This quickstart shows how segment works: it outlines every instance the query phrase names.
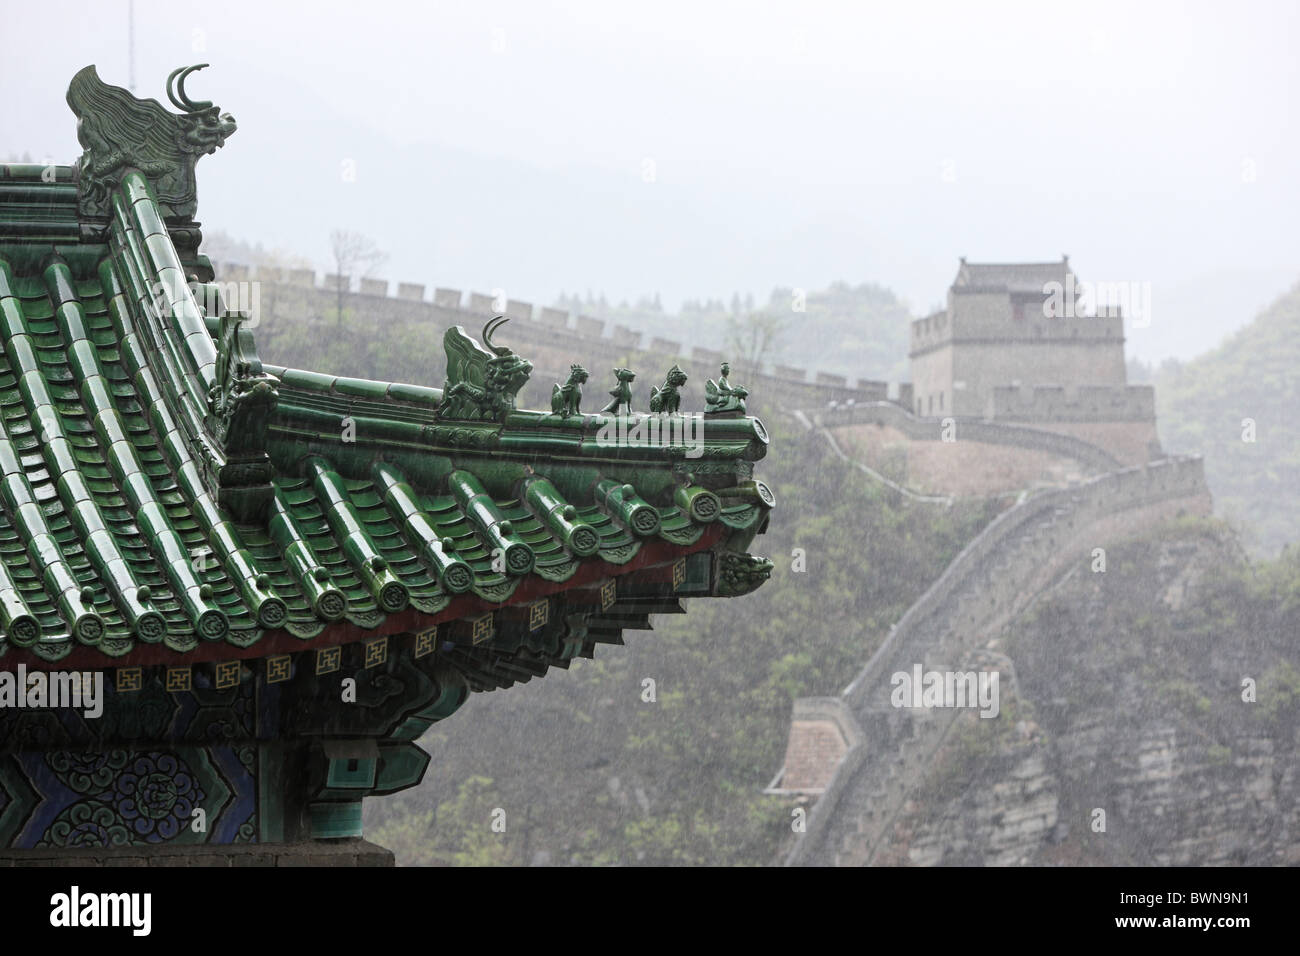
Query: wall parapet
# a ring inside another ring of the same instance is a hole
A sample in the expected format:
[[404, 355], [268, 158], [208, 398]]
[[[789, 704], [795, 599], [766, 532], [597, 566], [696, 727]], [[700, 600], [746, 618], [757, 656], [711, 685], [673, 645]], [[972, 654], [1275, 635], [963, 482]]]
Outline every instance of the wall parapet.
[[1155, 501], [1208, 494], [1201, 456], [1178, 456], [1147, 464], [1119, 469], [1067, 487], [1040, 492], [998, 516], [967, 546], [904, 616], [843, 693], [850, 706], [861, 706], [867, 689], [894, 672], [887, 663], [906, 642], [911, 624], [937, 609], [949, 597], [959, 581], [967, 575], [989, 566], [987, 558], [1000, 544], [1032, 518], [1059, 508], [1082, 512], [1085, 506], [1103, 514], [1131, 509]]
[[642, 337], [642, 333], [624, 325], [614, 325], [611, 334], [611, 341], [616, 345], [632, 349], [639, 349]]
[[1154, 387], [1149, 385], [1080, 385], [1073, 388], [1046, 385], [1026, 386], [993, 386], [987, 404], [985, 417], [995, 420], [1041, 422], [1115, 422], [1152, 421], [1156, 418]]

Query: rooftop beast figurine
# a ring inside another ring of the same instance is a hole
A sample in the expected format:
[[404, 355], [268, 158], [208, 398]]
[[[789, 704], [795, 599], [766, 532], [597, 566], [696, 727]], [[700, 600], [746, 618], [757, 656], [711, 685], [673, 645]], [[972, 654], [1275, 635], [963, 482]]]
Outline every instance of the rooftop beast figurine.
[[660, 387], [652, 387], [649, 403], [651, 412], [662, 414], [677, 414], [680, 406], [680, 389], [687, 383], [687, 376], [679, 366], [674, 364], [667, 374], [664, 385]]
[[731, 364], [723, 362], [720, 369], [720, 375], [716, 383], [709, 379], [706, 384], [706, 413], [711, 414], [733, 413], [737, 415], [744, 415], [746, 410], [746, 399], [749, 391], [743, 386], [731, 386], [728, 379], [731, 371]]
[[605, 413], [617, 415], [623, 406], [628, 414], [632, 413], [631, 404], [631, 391], [630, 384], [635, 378], [635, 373], [625, 368], [613, 368], [617, 382], [615, 388], [608, 393], [613, 397], [611, 401], [600, 410]]
[[564, 385], [554, 384], [551, 401], [552, 413], [565, 417], [580, 414], [581, 385], [587, 382], [589, 375], [586, 369], [578, 364], [572, 364], [569, 376]]

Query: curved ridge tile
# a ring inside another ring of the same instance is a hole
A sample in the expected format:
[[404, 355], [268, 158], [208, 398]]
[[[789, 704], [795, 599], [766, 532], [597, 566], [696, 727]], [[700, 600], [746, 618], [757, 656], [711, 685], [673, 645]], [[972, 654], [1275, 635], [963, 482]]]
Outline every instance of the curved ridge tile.
[[317, 560], [277, 487], [270, 509], [269, 529], [271, 536], [283, 553], [286, 564], [291, 570], [308, 596], [311, 609], [326, 622], [340, 620], [347, 609], [347, 599], [343, 592], [334, 586], [328, 569]]
[[405, 609], [410, 601], [409, 589], [388, 566], [387, 562], [367, 533], [362, 522], [348, 496], [341, 477], [322, 456], [312, 455], [303, 464], [304, 473], [309, 477], [330, 528], [341, 541], [344, 553], [381, 608], [388, 613], [395, 613]]
[[520, 577], [532, 571], [535, 563], [535, 556], [531, 548], [515, 534], [513, 526], [500, 512], [495, 502], [486, 492], [478, 478], [467, 470], [454, 470], [448, 478], [448, 484], [457, 503], [466, 516], [488, 543], [491, 550], [500, 549], [505, 569], [510, 576]]
[[459, 594], [470, 590], [474, 582], [474, 574], [469, 564], [454, 555], [454, 542], [450, 537], [440, 538], [430, 519], [420, 508], [413, 490], [400, 471], [392, 465], [379, 462], [373, 466], [372, 472], [377, 488], [383, 496], [385, 504], [395, 520], [401, 522], [407, 534], [433, 568], [440, 586], [450, 593]]
[[[226, 573], [259, 628], [281, 627], [287, 617], [287, 606], [282, 598], [273, 593], [268, 575], [258, 566], [240, 538], [237, 529], [215, 503], [202, 480], [188, 446], [167, 407], [156, 379], [139, 344], [135, 327], [106, 261], [100, 265], [101, 281], [110, 293], [109, 309], [118, 332], [124, 367], [132, 373], [136, 389], [149, 406], [154, 426], [162, 437], [161, 445], [165, 462], [191, 507], [190, 511], [202, 535], [203, 542], [219, 557]], [[220, 637], [229, 637], [230, 626]]]
[[273, 592], [269, 578], [242, 541], [236, 527], [218, 507], [200, 476], [191, 451], [169, 410], [138, 341], [134, 326], [109, 261], [100, 264], [101, 283], [109, 294], [109, 311], [118, 334], [124, 367], [132, 374], [135, 388], [150, 408], [150, 417], [159, 435], [164, 459], [186, 501], [192, 504], [191, 510], [206, 545], [219, 555], [228, 577], [239, 591], [244, 606], [250, 609], [254, 622], [263, 629], [282, 626], [288, 613], [285, 600]]
[[520, 496], [548, 527], [570, 553], [579, 558], [590, 557], [600, 548], [600, 536], [593, 527], [580, 518], [576, 507], [565, 500], [549, 480], [533, 474], [519, 481]]

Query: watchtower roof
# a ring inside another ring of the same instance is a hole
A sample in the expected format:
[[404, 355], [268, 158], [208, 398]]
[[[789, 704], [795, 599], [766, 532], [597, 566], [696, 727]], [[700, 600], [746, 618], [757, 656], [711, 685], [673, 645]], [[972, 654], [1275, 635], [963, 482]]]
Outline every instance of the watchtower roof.
[[1045, 285], [1050, 282], [1058, 282], [1064, 285], [1071, 271], [1067, 256], [1063, 256], [1061, 260], [1056, 262], [1020, 263], [968, 263], [963, 256], [953, 287], [953, 291], [1002, 291], [1014, 293], [1042, 293]]

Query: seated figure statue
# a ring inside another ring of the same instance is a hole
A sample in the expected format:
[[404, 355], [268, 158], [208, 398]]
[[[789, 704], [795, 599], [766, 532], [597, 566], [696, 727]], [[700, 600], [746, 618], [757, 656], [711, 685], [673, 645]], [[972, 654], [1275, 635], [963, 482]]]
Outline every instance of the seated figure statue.
[[707, 381], [705, 390], [706, 394], [706, 413], [737, 413], [743, 415], [746, 410], [745, 400], [749, 392], [744, 386], [730, 386], [729, 379], [731, 368], [729, 363], [722, 363], [720, 371], [720, 375], [716, 383], [712, 380]]

